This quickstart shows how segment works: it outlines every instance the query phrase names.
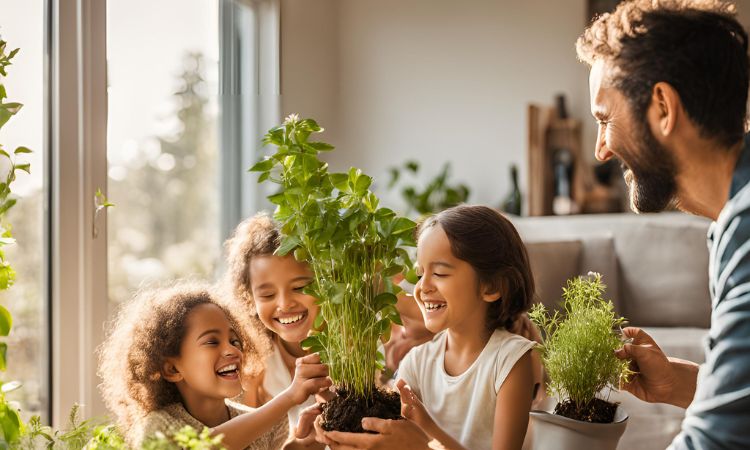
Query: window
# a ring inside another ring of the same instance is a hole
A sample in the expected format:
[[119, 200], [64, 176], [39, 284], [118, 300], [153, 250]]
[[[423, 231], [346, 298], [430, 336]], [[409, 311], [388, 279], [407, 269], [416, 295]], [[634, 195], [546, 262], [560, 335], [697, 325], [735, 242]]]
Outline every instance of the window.
[[109, 296], [112, 310], [118, 303], [131, 297], [139, 288], [183, 277], [212, 280], [221, 253], [219, 232], [221, 196], [219, 182], [220, 157], [218, 128], [219, 112], [219, 9], [217, 0], [133, 0], [126, 2], [110, 0], [107, 4], [108, 119], [107, 151], [109, 200], [116, 205], [108, 214]]

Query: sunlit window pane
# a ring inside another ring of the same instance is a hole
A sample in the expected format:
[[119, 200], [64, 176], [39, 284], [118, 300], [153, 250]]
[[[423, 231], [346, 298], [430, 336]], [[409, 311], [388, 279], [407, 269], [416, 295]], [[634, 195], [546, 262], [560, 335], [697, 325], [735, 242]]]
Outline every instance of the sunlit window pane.
[[126, 2], [113, 0], [107, 2], [108, 106], [108, 198], [116, 206], [108, 211], [109, 290], [112, 306], [130, 297], [141, 286], [185, 277], [212, 279], [220, 253], [219, 224], [219, 186], [218, 182], [219, 150], [217, 131], [218, 100], [218, 0], [131, 0]]

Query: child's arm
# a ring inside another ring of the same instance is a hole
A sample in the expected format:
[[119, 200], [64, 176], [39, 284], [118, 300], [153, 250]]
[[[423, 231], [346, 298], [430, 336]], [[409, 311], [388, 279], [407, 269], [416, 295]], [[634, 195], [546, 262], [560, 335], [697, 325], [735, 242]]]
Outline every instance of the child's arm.
[[493, 449], [521, 449], [522, 447], [528, 424], [534, 386], [531, 352], [531, 349], [519, 359], [509, 373], [499, 390], [495, 409], [493, 439]]
[[240, 415], [212, 429], [213, 435], [224, 434], [222, 444], [227, 450], [244, 449], [266, 432], [287, 415], [288, 410], [294, 406], [302, 403], [311, 395], [330, 386], [331, 382], [328, 376], [328, 367], [320, 363], [320, 358], [316, 353], [297, 359], [294, 378], [290, 386], [256, 411]]

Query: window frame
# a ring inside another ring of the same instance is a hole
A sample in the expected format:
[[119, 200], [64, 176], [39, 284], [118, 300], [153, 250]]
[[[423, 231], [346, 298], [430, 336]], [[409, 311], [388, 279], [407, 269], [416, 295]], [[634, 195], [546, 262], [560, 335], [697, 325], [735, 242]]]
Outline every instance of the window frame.
[[[96, 214], [94, 197], [97, 190], [107, 193], [107, 2], [103, 0], [45, 0], [47, 27], [46, 46], [46, 155], [47, 173], [45, 191], [50, 205], [46, 214], [48, 263], [46, 278], [48, 290], [48, 401], [49, 421], [56, 429], [65, 425], [72, 405], [79, 404], [83, 418], [103, 417], [108, 414], [98, 389], [96, 348], [103, 340], [108, 316], [107, 213]], [[241, 219], [268, 205], [254, 179], [246, 170], [261, 154], [260, 132], [278, 123], [280, 116], [280, 0], [219, 0], [220, 78], [220, 162], [222, 185], [221, 235], [223, 241]], [[253, 24], [252, 34], [244, 28]]]

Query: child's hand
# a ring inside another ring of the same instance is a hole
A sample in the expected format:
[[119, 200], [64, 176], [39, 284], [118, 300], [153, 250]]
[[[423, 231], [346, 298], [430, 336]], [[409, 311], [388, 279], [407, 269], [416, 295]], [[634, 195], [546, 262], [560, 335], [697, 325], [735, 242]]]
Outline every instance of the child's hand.
[[319, 404], [315, 404], [304, 409], [300, 414], [298, 423], [294, 431], [294, 442], [297, 447], [304, 448], [323, 447], [316, 440], [316, 431], [314, 427], [314, 422], [322, 412], [321, 406]]
[[405, 418], [417, 424], [422, 430], [427, 431], [434, 422], [422, 403], [403, 379], [399, 379], [396, 384], [400, 394], [401, 402], [401, 415]]
[[285, 393], [295, 405], [305, 402], [309, 396], [326, 389], [333, 384], [328, 375], [328, 367], [320, 362], [320, 358], [318, 354], [311, 354], [296, 360], [296, 365], [294, 377], [291, 384], [285, 391]]

